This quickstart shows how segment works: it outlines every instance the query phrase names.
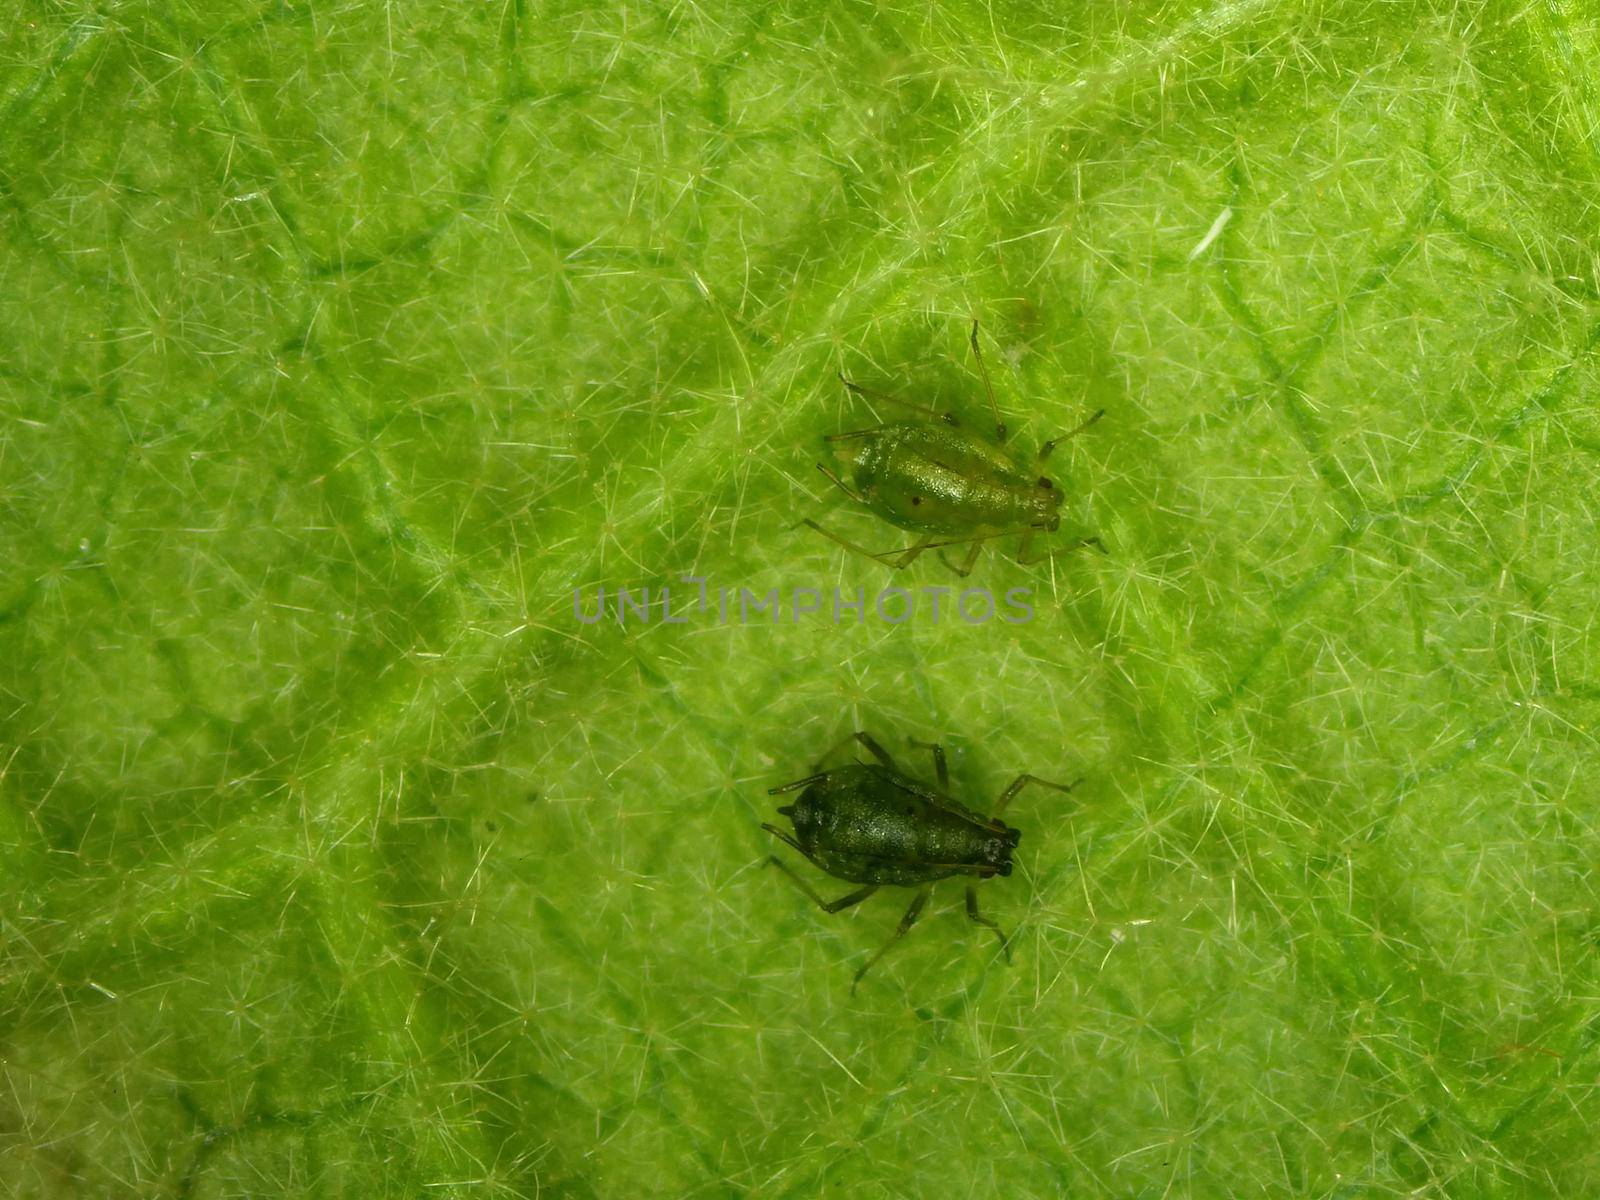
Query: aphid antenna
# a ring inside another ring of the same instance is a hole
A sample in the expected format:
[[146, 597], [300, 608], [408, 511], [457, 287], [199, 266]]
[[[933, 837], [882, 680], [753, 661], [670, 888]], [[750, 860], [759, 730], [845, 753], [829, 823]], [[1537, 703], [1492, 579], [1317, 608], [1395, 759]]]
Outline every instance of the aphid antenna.
[[872, 401], [900, 406], [929, 419], [954, 424], [958, 421], [953, 413], [941, 413], [934, 409], [894, 395], [867, 388], [848, 379], [842, 372], [836, 372], [839, 381], [851, 392]]
[[1001, 417], [989, 373], [980, 348], [978, 337], [979, 321], [975, 318], [972, 323], [970, 334], [970, 343], [988, 398], [995, 421], [997, 442], [1004, 443], [1008, 435], [1008, 428]]
[[824, 441], [832, 443], [867, 437], [881, 432], [889, 426], [879, 425], [870, 428], [833, 434], [824, 435]]
[[773, 787], [768, 789], [768, 795], [778, 795], [801, 789], [826, 778], [826, 772], [819, 772], [799, 780], [786, 784]]

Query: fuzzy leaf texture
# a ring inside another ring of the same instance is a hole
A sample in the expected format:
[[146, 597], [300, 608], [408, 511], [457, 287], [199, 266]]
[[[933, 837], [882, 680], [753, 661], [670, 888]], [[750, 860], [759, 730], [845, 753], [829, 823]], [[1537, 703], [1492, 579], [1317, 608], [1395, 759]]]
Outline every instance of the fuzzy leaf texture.
[[[1577, 1197], [1600, 1192], [1596, 817], [1596, 351], [1600, 333], [1600, 26], [1580, 2], [529, 4], [17, 0], [0, 33], [0, 1193], [15, 1197], [1229, 1197]], [[1009, 965], [949, 883], [852, 997], [848, 981], [904, 911], [900, 889], [830, 917], [764, 863], [776, 849], [830, 898], [846, 892], [761, 831], [786, 783], [858, 727], [927, 777], [913, 738], [947, 745], [954, 792], [981, 810], [1022, 770], [1080, 787], [1018, 796], [1016, 873], [980, 887], [983, 910], [1014, 935]], [[1049, 557], [1019, 566], [1014, 540], [987, 547], [964, 586], [930, 552], [898, 574], [794, 525], [806, 515], [874, 551], [907, 544], [815, 471], [827, 435], [893, 417], [835, 376], [986, 418], [966, 332], [975, 317], [1014, 444], [1028, 451], [1103, 407], [1108, 415], [1049, 460], [1067, 499]], [[718, 619], [715, 588], [868, 593], [893, 584], [921, 600], [912, 620]], [[600, 586], [692, 594], [704, 578], [713, 612], [582, 624]], [[1032, 621], [932, 619], [924, 587], [1031, 588]], [[1108, 553], [1065, 549], [1093, 531]]]

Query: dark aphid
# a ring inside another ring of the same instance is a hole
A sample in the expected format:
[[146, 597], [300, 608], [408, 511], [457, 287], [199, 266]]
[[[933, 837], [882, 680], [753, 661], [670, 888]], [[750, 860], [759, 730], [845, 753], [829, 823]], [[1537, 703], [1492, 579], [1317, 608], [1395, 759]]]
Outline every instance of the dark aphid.
[[[938, 787], [904, 776], [886, 751], [867, 732], [856, 732], [853, 736], [878, 762], [866, 764], [856, 762], [825, 770], [819, 765], [810, 776], [769, 790], [770, 796], [800, 790], [795, 803], [777, 809], [792, 822], [793, 835], [765, 822], [762, 827], [796, 849], [829, 875], [864, 885], [833, 902], [828, 901], [779, 857], [770, 857], [822, 910], [833, 913], [857, 904], [883, 886], [917, 887], [917, 892], [892, 936], [856, 973], [851, 988], [916, 921], [936, 881], [960, 874], [976, 881], [1010, 874], [1020, 832], [999, 819], [1000, 812], [1030, 782], [1068, 793], [1076, 784], [1057, 784], [1028, 774], [1019, 775], [1003, 792], [988, 817], [972, 811], [948, 795], [949, 779], [943, 748], [933, 743], [911, 743], [932, 753]], [[979, 913], [975, 884], [967, 884], [965, 909], [970, 920], [993, 929], [1009, 961], [1008, 939], [995, 922]]]
[[[927, 549], [967, 543], [970, 548], [961, 566], [946, 561], [961, 576], [969, 574], [985, 541], [1020, 534], [1017, 562], [1028, 565], [1032, 540], [1038, 531], [1053, 532], [1059, 527], [1063, 492], [1041, 469], [1056, 446], [1083, 431], [1105, 414], [1100, 410], [1062, 437], [1042, 444], [1030, 467], [1004, 447], [1008, 429], [1002, 420], [977, 338], [978, 322], [973, 322], [970, 341], [996, 423], [994, 441], [964, 427], [956, 414], [932, 409], [864, 388], [840, 376], [852, 393], [908, 409], [916, 418], [826, 437], [849, 467], [850, 483], [823, 463], [818, 468], [847, 495], [891, 523], [918, 535], [916, 542], [903, 549], [873, 553], [805, 518], [803, 523], [849, 549], [897, 569], [906, 567]], [[1097, 537], [1089, 536], [1074, 543], [1104, 548]]]

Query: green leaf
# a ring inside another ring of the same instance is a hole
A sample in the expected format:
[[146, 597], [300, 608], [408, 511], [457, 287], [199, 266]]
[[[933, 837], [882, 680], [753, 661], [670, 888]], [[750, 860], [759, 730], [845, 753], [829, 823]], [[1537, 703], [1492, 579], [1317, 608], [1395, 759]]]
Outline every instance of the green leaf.
[[[1599, 1186], [1594, 731], [1600, 708], [1595, 639], [1600, 25], [1579, 3], [533, 5], [21, 2], [0, 33], [0, 1056], [0, 1173], [16, 1196], [1588, 1196]], [[950, 883], [852, 997], [849, 977], [890, 934], [907, 898], [894, 890], [830, 917], [764, 863], [775, 850], [831, 897], [845, 892], [764, 833], [784, 784], [860, 727], [922, 775], [921, 739], [947, 746], [954, 793], [983, 810], [1019, 772], [1083, 782], [1071, 797], [1029, 788], [1005, 814], [1023, 833], [1014, 874], [981, 887], [983, 910], [1014, 936], [1009, 966]], [[898, 574], [795, 525], [804, 516], [875, 552], [908, 544], [818, 474], [825, 436], [891, 418], [836, 377], [986, 420], [966, 333], [974, 318], [1019, 452], [1107, 412], [1050, 460], [1069, 515], [1044, 562], [1019, 566], [1015, 538], [988, 545], [964, 584], [928, 553]], [[1031, 620], [963, 620], [961, 589], [1023, 590]], [[882, 619], [882, 588], [905, 588], [909, 620]]]

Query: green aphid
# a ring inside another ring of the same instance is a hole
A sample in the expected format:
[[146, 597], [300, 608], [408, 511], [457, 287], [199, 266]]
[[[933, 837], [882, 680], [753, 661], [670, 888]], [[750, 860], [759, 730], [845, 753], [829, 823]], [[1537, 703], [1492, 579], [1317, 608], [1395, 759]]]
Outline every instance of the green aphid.
[[[938, 744], [911, 742], [932, 752], [937, 788], [904, 775], [886, 751], [867, 732], [856, 732], [851, 736], [871, 753], [877, 763], [853, 763], [825, 770], [819, 764], [810, 776], [769, 790], [770, 796], [801, 790], [796, 802], [778, 809], [794, 826], [793, 836], [768, 822], [762, 827], [800, 852], [830, 876], [864, 885], [831, 903], [777, 856], [769, 860], [787, 874], [824, 912], [837, 912], [861, 902], [882, 886], [917, 887], [917, 891], [891, 938], [855, 973], [852, 992], [863, 976], [916, 921], [936, 881], [960, 874], [976, 880], [1008, 875], [1021, 833], [998, 818], [1007, 805], [1029, 782], [1069, 793], [1077, 783], [1062, 785], [1027, 774], [1019, 775], [1003, 792], [988, 817], [972, 811], [948, 795], [949, 777], [943, 749]], [[979, 913], [975, 883], [966, 887], [966, 916], [994, 931], [1009, 962], [1009, 940], [994, 921]]]
[[[1028, 566], [1033, 538], [1039, 531], [1052, 532], [1059, 528], [1063, 491], [1039, 470], [1055, 447], [1091, 426], [1105, 414], [1102, 408], [1062, 437], [1042, 444], [1030, 467], [1006, 448], [1007, 427], [1002, 420], [977, 338], [978, 322], [973, 322], [970, 341], [996, 423], [993, 440], [963, 426], [959, 417], [864, 388], [839, 375], [850, 392], [912, 411], [917, 418], [826, 436], [849, 467], [850, 483], [823, 463], [818, 468], [847, 495], [888, 522], [919, 535], [909, 548], [873, 553], [805, 518], [803, 523], [851, 550], [900, 570], [927, 550], [965, 543], [970, 547], [962, 565], [944, 561], [962, 577], [970, 573], [985, 541], [1020, 534], [1017, 561]], [[1097, 536], [1080, 537], [1074, 546], [1092, 545], [1105, 549]]]

